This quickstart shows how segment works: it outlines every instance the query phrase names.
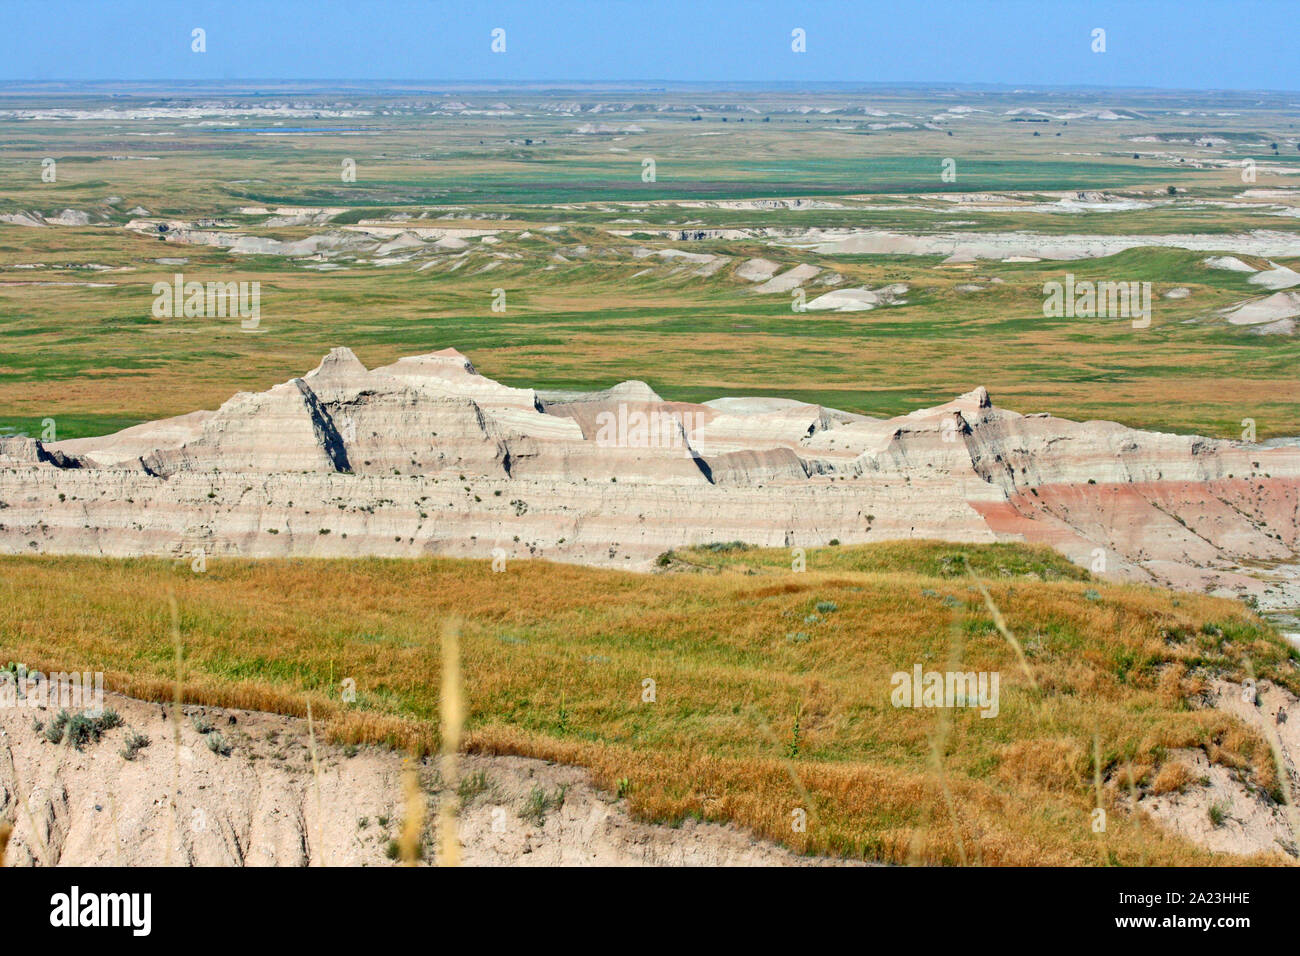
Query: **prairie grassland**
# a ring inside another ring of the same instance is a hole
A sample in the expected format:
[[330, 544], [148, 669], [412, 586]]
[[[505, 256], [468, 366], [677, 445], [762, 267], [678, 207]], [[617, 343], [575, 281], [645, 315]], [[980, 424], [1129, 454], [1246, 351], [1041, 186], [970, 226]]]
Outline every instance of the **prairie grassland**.
[[[626, 792], [634, 812], [652, 820], [732, 820], [799, 851], [895, 862], [1011, 864], [1196, 864], [1225, 862], [1115, 806], [1116, 797], [1153, 782], [1171, 748], [1194, 747], [1276, 796], [1280, 785], [1266, 742], [1222, 713], [1193, 705], [1208, 677], [1256, 675], [1300, 691], [1300, 656], [1237, 602], [1092, 581], [1051, 551], [1015, 545], [967, 546], [923, 542], [809, 551], [804, 573], [789, 571], [789, 553], [722, 545], [666, 558], [675, 573], [643, 575], [534, 562], [513, 562], [503, 574], [476, 560], [212, 561], [201, 575], [182, 562], [41, 557], [0, 559], [0, 657], [47, 670], [102, 669], [111, 688], [149, 699], [170, 700], [176, 679], [168, 596], [180, 607], [184, 696], [192, 702], [304, 714], [308, 703], [333, 740], [375, 741], [432, 752], [438, 745], [441, 622], [460, 617], [467, 750], [533, 756], [587, 766], [601, 787]], [[999, 714], [986, 720], [974, 709], [899, 709], [891, 705], [891, 675], [919, 663], [927, 670], [996, 671], [1002, 676]], [[969, 561], [1025, 649], [1032, 683], [994, 623], [965, 567]], [[1109, 826], [1100, 838], [1090, 830], [1094, 736], [1098, 740]], [[807, 812], [807, 832], [791, 829], [795, 809]], [[340, 700], [343, 681], [355, 681], [355, 703]]]
[[[54, 414], [62, 437], [102, 433], [130, 424], [218, 405], [239, 390], [260, 390], [308, 371], [332, 346], [349, 345], [370, 367], [449, 345], [468, 353], [483, 373], [515, 386], [600, 389], [629, 378], [646, 380], [669, 400], [701, 401], [733, 393], [790, 397], [872, 415], [894, 415], [939, 403], [982, 384], [1003, 407], [1081, 419], [1106, 418], [1136, 426], [1237, 438], [1242, 417], [1257, 420], [1260, 439], [1300, 433], [1300, 405], [1293, 401], [1300, 344], [1291, 337], [1253, 335], [1204, 317], [1258, 292], [1241, 274], [1206, 268], [1192, 252], [1147, 249], [1080, 263], [982, 264], [975, 271], [958, 271], [926, 258], [899, 264], [897, 257], [836, 259], [721, 243], [697, 243], [699, 251], [729, 256], [766, 255], [789, 265], [805, 261], [844, 275], [844, 284], [873, 287], [903, 281], [913, 287], [906, 304], [868, 312], [792, 314], [788, 296], [758, 296], [726, 270], [706, 279], [659, 269], [655, 275], [631, 278], [643, 266], [593, 231], [577, 230], [536, 250], [507, 238], [497, 247], [525, 257], [481, 276], [354, 269], [326, 274], [303, 272], [267, 256], [230, 258], [207, 248], [179, 248], [136, 237], [125, 251], [98, 226], [58, 231], [60, 258], [130, 269], [130, 274], [56, 269], [46, 274], [11, 273], [16, 284], [0, 288], [5, 334], [0, 350], [0, 425], [38, 432], [40, 419]], [[1157, 305], [1150, 330], [1136, 331], [1124, 320], [1043, 318], [1042, 287], [1068, 270], [1082, 279], [1114, 276], [1153, 282], [1155, 296], [1178, 285], [1192, 289], [1191, 298]], [[175, 273], [261, 283], [262, 334], [242, 334], [238, 322], [198, 318], [153, 318], [151, 286]], [[52, 229], [9, 229], [10, 257], [27, 262], [49, 260]], [[539, 264], [579, 243], [590, 247], [590, 260], [543, 271]], [[494, 288], [508, 291], [506, 314], [490, 311]], [[161, 266], [150, 259], [182, 254], [192, 261], [184, 267]], [[40, 281], [106, 283], [112, 288], [38, 285]], [[982, 282], [984, 291], [962, 292], [958, 285]]]
[[[1295, 233], [1300, 219], [1240, 202], [1242, 159], [1260, 159], [1259, 190], [1285, 186], [1299, 161], [1285, 98], [1136, 92], [1042, 97], [1014, 92], [890, 91], [562, 91], [553, 95], [526, 90], [455, 95], [472, 109], [442, 109], [440, 93], [349, 92], [347, 118], [295, 118], [281, 131], [270, 121], [233, 113], [207, 124], [155, 113], [158, 106], [204, 107], [205, 93], [145, 90], [113, 97], [76, 93], [4, 94], [0, 107], [101, 111], [100, 118], [0, 117], [1, 213], [87, 211], [89, 226], [0, 226], [0, 429], [37, 432], [44, 417], [56, 417], [59, 437], [78, 437], [219, 404], [238, 390], [261, 390], [310, 369], [331, 346], [347, 345], [370, 365], [454, 345], [485, 373], [515, 386], [598, 389], [632, 377], [647, 381], [668, 399], [700, 401], [730, 394], [781, 395], [874, 415], [893, 415], [945, 401], [982, 383], [1008, 408], [1234, 438], [1251, 417], [1261, 439], [1300, 433], [1300, 405], [1293, 401], [1300, 344], [1295, 335], [1260, 336], [1226, 324], [1216, 311], [1262, 292], [1241, 274], [1205, 267], [1202, 254], [1156, 247], [1074, 262], [944, 264], [941, 256], [824, 256], [767, 240], [816, 228], [887, 228], [911, 234], [1024, 231], [1049, 235]], [[291, 240], [362, 222], [500, 229], [499, 241], [424, 261], [341, 260], [323, 273], [311, 258], [236, 254], [210, 246], [168, 242], [122, 228], [142, 205], [151, 217], [217, 218], [216, 230]], [[756, 256], [840, 275], [839, 288], [907, 283], [906, 303], [869, 312], [792, 314], [789, 295], [759, 295], [734, 269]], [[1155, 299], [1151, 328], [1140, 332], [1114, 319], [1044, 319], [1043, 285], [1069, 271], [1081, 278], [1152, 282], [1154, 298], [1178, 286], [1191, 290], [1184, 300]], [[261, 282], [263, 322], [258, 334], [242, 334], [236, 321], [151, 316], [152, 284], [181, 271], [192, 279]], [[1139, 208], [1063, 213], [997, 208], [982, 191], [1110, 191]], [[284, 204], [346, 210], [326, 223], [293, 226], [247, 209]], [[678, 241], [651, 234], [653, 229], [767, 229], [767, 239]], [[729, 257], [727, 267], [705, 277], [678, 262], [635, 254], [686, 249]], [[829, 200], [816, 208], [752, 208], [723, 201], [798, 196]], [[1068, 110], [1073, 118], [1026, 124], [1008, 110]], [[964, 98], [972, 108], [937, 125], [929, 119]], [[973, 193], [974, 203], [918, 200], [942, 193]], [[1085, 115], [1122, 102], [1123, 122]], [[105, 110], [155, 109], [147, 118], [103, 117]], [[45, 157], [58, 160], [57, 182], [40, 178]], [[490, 310], [497, 287], [509, 296], [505, 314]], [[655, 182], [640, 179], [645, 157], [657, 160]], [[343, 159], [357, 162], [356, 182], [339, 177]], [[957, 162], [954, 181], [939, 178], [945, 157]], [[584, 105], [581, 115], [556, 110], [570, 97]], [[329, 107], [327, 94], [301, 96]]]

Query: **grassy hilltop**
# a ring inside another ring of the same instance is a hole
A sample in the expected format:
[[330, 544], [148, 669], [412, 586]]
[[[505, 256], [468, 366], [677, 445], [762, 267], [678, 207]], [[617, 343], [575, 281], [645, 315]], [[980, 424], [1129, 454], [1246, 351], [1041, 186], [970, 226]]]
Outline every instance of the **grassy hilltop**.
[[[106, 672], [111, 687], [145, 698], [171, 700], [177, 677], [168, 596], [178, 601], [184, 696], [194, 702], [304, 714], [307, 702], [337, 740], [429, 749], [437, 745], [441, 623], [459, 618], [470, 750], [535, 756], [588, 766], [601, 786], [627, 795], [635, 812], [655, 820], [732, 820], [801, 851], [894, 862], [1013, 864], [1201, 864], [1216, 858], [1116, 807], [1131, 793], [1155, 786], [1172, 748], [1198, 748], [1276, 798], [1279, 784], [1267, 743], [1240, 723], [1195, 703], [1209, 678], [1255, 675], [1300, 691], [1300, 655], [1237, 602], [1098, 582], [1051, 551], [1018, 545], [965, 546], [918, 542], [809, 551], [804, 573], [791, 572], [789, 552], [720, 545], [667, 555], [664, 573], [649, 576], [536, 562], [513, 562], [503, 574], [476, 560], [214, 561], [199, 575], [184, 562], [66, 558], [0, 558], [0, 656], [55, 671], [74, 661]], [[976, 710], [896, 709], [890, 702], [892, 673], [924, 669], [1000, 672], [1000, 713], [986, 720]], [[994, 622], [981, 585], [1024, 651], [1027, 672]], [[1105, 835], [1091, 833], [1089, 814], [1100, 800], [1111, 816]], [[791, 811], [807, 811], [807, 832], [791, 831]], [[345, 678], [356, 681], [356, 703], [339, 700]], [[642, 702], [646, 678], [654, 681], [654, 702]]]

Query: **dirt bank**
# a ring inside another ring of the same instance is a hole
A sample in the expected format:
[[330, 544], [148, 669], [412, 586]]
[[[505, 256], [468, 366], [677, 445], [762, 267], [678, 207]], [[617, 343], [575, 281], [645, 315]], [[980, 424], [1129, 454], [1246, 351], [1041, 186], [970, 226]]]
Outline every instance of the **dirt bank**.
[[[1171, 751], [1168, 762], [1184, 766], [1186, 783], [1165, 793], [1141, 796], [1138, 806], [1162, 825], [1216, 852], [1244, 855], [1260, 852], [1275, 853], [1294, 859], [1300, 856], [1297, 840], [1300, 816], [1255, 787], [1247, 785], [1240, 771], [1211, 761], [1200, 749]], [[1263, 681], [1253, 695], [1238, 684], [1217, 680], [1209, 686], [1207, 704], [1232, 714], [1275, 743], [1284, 759], [1286, 783], [1293, 800], [1300, 794], [1300, 700], [1282, 688]]]
[[[316, 741], [316, 773], [307, 721], [264, 713], [186, 706], [179, 724], [180, 747], [175, 746], [171, 707], [107, 694], [104, 707], [119, 714], [123, 722], [80, 749], [46, 739], [54, 712], [23, 707], [0, 709], [0, 819], [15, 827], [4, 861], [7, 865], [92, 865], [347, 866], [392, 865], [388, 847], [398, 834], [404, 813], [404, 756], [380, 747], [345, 748]], [[444, 788], [433, 760], [415, 763], [421, 788], [432, 809], [449, 790], [458, 793], [464, 804], [460, 819], [461, 860], [468, 865], [812, 865], [839, 862], [804, 858], [757, 840], [737, 828], [689, 821], [676, 828], [632, 821], [620, 800], [594, 788], [583, 770], [517, 757], [461, 756], [457, 787]], [[150, 740], [128, 760], [122, 754], [133, 734]], [[427, 857], [437, 841], [426, 832]]]

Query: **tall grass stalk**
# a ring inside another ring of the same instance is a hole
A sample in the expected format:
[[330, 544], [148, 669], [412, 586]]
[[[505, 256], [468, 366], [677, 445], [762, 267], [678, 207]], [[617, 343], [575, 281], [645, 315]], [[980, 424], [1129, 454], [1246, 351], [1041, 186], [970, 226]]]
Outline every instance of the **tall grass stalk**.
[[1039, 688], [1020, 643], [1009, 629], [1001, 612], [993, 600], [982, 580], [975, 572], [963, 554], [963, 559], [969, 575], [978, 588], [991, 615], [995, 626], [1013, 649], [1021, 668], [1034, 691], [1038, 692]]
[[329, 866], [326, 858], [327, 850], [325, 845], [324, 834], [325, 829], [320, 794], [320, 770], [311, 704], [310, 699], [306, 700], [306, 708], [310, 750], [313, 778], [313, 792], [319, 838], [321, 866]]
[[183, 700], [183, 649], [179, 621], [178, 605], [174, 593], [169, 592], [168, 596], [175, 667], [173, 705], [171, 716], [173, 743], [173, 776], [170, 798], [172, 813], [172, 827], [168, 833], [164, 856], [164, 866], [171, 866], [174, 841], [179, 841], [180, 827], [178, 799], [180, 770], [181, 730], [181, 712]]
[[441, 731], [440, 735], [442, 794], [439, 816], [439, 864], [443, 866], [458, 866], [460, 862], [460, 844], [458, 831], [457, 760], [463, 729], [464, 709], [459, 642], [461, 623], [458, 618], [453, 618], [444, 623], [441, 642], [442, 660], [442, 689], [440, 701]]

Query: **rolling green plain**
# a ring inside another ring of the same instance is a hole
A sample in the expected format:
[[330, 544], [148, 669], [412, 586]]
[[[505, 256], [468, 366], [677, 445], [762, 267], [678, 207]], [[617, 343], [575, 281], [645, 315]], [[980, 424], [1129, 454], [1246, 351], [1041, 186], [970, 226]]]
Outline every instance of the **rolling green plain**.
[[[244, 90], [190, 96], [134, 91], [9, 90], [0, 100], [0, 214], [87, 212], [88, 225], [0, 226], [0, 428], [35, 433], [53, 416], [61, 438], [88, 435], [220, 403], [238, 390], [262, 389], [309, 370], [330, 347], [348, 345], [370, 366], [453, 345], [484, 373], [512, 385], [595, 389], [637, 377], [670, 399], [699, 401], [734, 394], [786, 396], [879, 416], [932, 405], [984, 384], [998, 403], [1016, 410], [1237, 438], [1247, 417], [1263, 438], [1300, 433], [1295, 335], [1259, 335], [1226, 322], [1218, 311], [1263, 293], [1246, 274], [1205, 266], [1206, 252], [1154, 246], [1075, 261], [949, 263], [940, 255], [825, 255], [797, 245], [808, 229], [882, 229], [910, 235], [1027, 232], [1050, 236], [1300, 234], [1294, 199], [1238, 201], [1244, 190], [1279, 190], [1300, 174], [1294, 113], [1283, 96], [895, 91], [745, 92], [609, 90], [360, 91], [345, 94]], [[243, 254], [123, 228], [137, 220], [216, 220], [212, 231], [284, 240], [339, 234], [361, 222], [498, 230], [495, 245], [472, 238], [457, 252], [326, 257]], [[901, 303], [864, 312], [792, 312], [789, 294], [762, 295], [735, 271], [750, 257], [821, 268], [844, 288], [907, 284]], [[1152, 327], [1108, 319], [1043, 318], [1043, 284], [1069, 271], [1083, 278], [1152, 282]], [[260, 282], [262, 323], [255, 335], [222, 318], [154, 318], [152, 284], [180, 272], [188, 279]], [[984, 208], [1011, 194], [1030, 207], [1081, 192], [1140, 207], [1077, 211]], [[284, 207], [331, 207], [325, 222], [288, 225], [268, 214]], [[711, 275], [655, 253], [674, 250], [727, 257]], [[744, 208], [751, 200], [814, 200], [837, 208]], [[682, 240], [663, 231], [742, 230], [743, 236]], [[1244, 184], [1238, 164], [1249, 157], [1260, 163], [1256, 183]], [[947, 193], [994, 194], [986, 202], [942, 202]], [[57, 162], [56, 182], [41, 180], [44, 158]], [[655, 160], [654, 182], [643, 182], [643, 159]], [[355, 162], [356, 182], [343, 182], [343, 161]], [[491, 309], [497, 288], [507, 297], [504, 313]], [[955, 180], [942, 177], [944, 159], [954, 160]]]

